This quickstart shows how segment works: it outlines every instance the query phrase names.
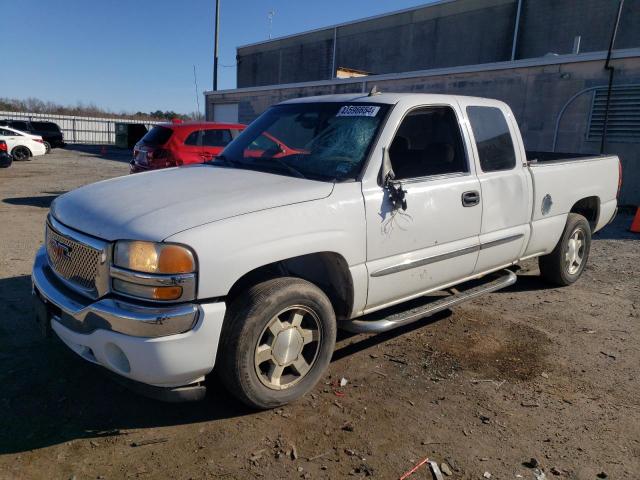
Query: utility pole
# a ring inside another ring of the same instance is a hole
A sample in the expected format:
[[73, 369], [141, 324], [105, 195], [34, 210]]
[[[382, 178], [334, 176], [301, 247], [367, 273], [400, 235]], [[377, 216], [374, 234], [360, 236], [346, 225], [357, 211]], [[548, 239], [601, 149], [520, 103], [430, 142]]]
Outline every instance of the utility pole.
[[214, 49], [214, 54], [213, 77], [213, 90], [216, 91], [218, 82], [218, 51], [219, 29], [219, 4], [220, 0], [216, 0], [215, 13], [215, 26]]

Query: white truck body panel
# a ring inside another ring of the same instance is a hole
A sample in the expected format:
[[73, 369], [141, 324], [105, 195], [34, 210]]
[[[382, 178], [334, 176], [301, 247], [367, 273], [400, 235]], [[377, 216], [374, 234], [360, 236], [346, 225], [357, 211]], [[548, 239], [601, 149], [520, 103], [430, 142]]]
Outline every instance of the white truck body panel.
[[[350, 268], [356, 269], [365, 263], [366, 253], [365, 219], [359, 183], [336, 183], [330, 197], [266, 210], [242, 216], [231, 217], [221, 221], [206, 223], [198, 227], [186, 230], [168, 237], [167, 241], [186, 244], [195, 250], [199, 258], [200, 270], [198, 298], [224, 297], [236, 281], [250, 271], [273, 262], [311, 253], [324, 252], [334, 252], [345, 259]], [[356, 285], [356, 290], [367, 290], [365, 283]]]

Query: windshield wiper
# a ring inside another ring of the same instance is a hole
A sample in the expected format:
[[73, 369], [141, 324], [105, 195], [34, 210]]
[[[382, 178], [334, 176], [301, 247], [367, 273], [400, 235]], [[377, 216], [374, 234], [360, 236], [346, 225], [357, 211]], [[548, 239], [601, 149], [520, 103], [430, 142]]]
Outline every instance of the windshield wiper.
[[307, 177], [301, 172], [281, 159], [275, 157], [271, 157], [267, 160], [278, 162], [277, 163], [282, 166], [287, 170], [294, 175], [299, 178], [307, 179]]
[[247, 162], [231, 159], [223, 155], [219, 155], [212, 160], [204, 163], [206, 164], [240, 168], [243, 169], [253, 169], [257, 168], [262, 170], [269, 167], [269, 163], [263, 160], [274, 161], [279, 165], [283, 167], [290, 173], [299, 178], [307, 179], [307, 177], [300, 171], [278, 158], [271, 157], [267, 159], [258, 159], [263, 161], [259, 163], [254, 161], [252, 162]]

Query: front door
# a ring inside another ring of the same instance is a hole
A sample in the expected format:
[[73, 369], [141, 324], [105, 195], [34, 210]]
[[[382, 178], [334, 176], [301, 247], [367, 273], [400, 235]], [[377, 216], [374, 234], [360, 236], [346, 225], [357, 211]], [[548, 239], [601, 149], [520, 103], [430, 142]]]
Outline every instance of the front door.
[[398, 121], [398, 128], [388, 144], [388, 152], [396, 179], [406, 191], [407, 211], [393, 209], [386, 190], [378, 182], [362, 181], [367, 223], [367, 266], [369, 277], [369, 287], [366, 311], [370, 311], [408, 299], [471, 275], [478, 257], [482, 202], [479, 183], [474, 167], [467, 154], [469, 143], [463, 136], [459, 126], [460, 111], [458, 105], [439, 105], [414, 108]]

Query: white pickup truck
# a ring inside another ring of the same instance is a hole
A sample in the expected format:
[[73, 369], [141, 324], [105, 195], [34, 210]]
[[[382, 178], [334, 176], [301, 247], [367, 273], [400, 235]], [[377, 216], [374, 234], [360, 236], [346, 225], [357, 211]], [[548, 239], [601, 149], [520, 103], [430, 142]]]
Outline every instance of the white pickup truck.
[[592, 234], [605, 226], [615, 216], [620, 179], [619, 159], [614, 156], [584, 156], [535, 153], [527, 155], [514, 116], [506, 103], [462, 96], [370, 92], [289, 100], [268, 109], [231, 143], [214, 162], [112, 179], [83, 187], [56, 198], [47, 220], [45, 244], [36, 255], [32, 278], [38, 320], [80, 356], [111, 371], [135, 390], [170, 401], [202, 399], [206, 388], [205, 377], [213, 371], [239, 400], [253, 407], [271, 408], [300, 398], [318, 382], [331, 359], [338, 327], [355, 332], [383, 332], [516, 282], [512, 266], [525, 259], [538, 257], [542, 277], [557, 285], [570, 285], [580, 277], [588, 258]]

